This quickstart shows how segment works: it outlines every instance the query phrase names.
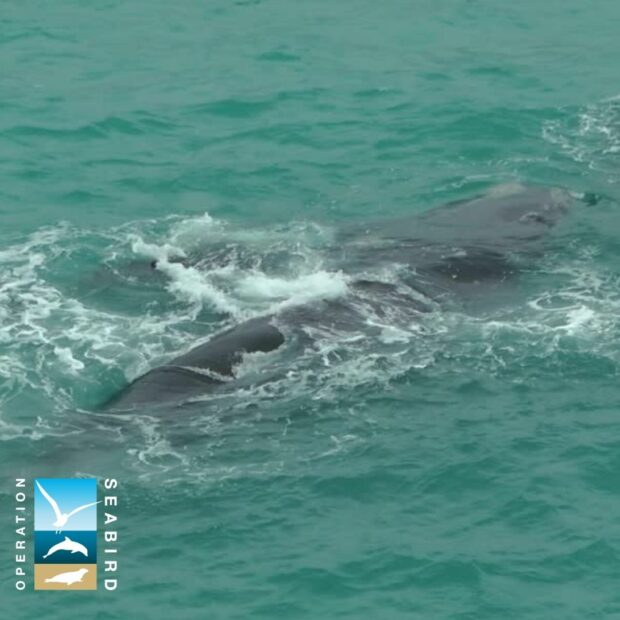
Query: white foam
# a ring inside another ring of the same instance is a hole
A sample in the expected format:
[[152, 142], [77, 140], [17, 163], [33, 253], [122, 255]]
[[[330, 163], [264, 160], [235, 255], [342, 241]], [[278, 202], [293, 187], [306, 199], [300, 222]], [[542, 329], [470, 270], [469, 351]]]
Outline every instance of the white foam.
[[73, 374], [77, 374], [80, 370], [84, 369], [84, 363], [74, 358], [72, 352], [70, 348], [66, 347], [54, 346], [54, 352], [60, 362], [66, 366]]
[[[274, 229], [233, 229], [205, 214], [200, 217], [173, 223], [165, 241], [146, 241], [135, 231], [128, 236], [133, 253], [156, 261], [155, 267], [169, 278], [167, 289], [177, 300], [192, 305], [194, 317], [203, 307], [240, 319], [276, 311], [286, 306], [304, 303], [315, 298], [330, 299], [347, 293], [346, 277], [341, 272], [329, 272], [321, 268], [321, 261], [313, 245], [323, 243], [325, 230], [315, 225], [297, 223]], [[225, 246], [219, 245], [216, 253], [211, 258], [189, 265], [173, 260], [201, 247], [204, 255], [209, 256], [209, 243], [226, 241]], [[269, 273], [261, 268], [266, 259], [266, 270], [273, 271], [274, 260], [282, 264], [283, 273]]]
[[171, 243], [176, 247], [190, 248], [204, 244], [205, 242], [214, 237], [214, 234], [223, 230], [222, 224], [218, 222], [206, 212], [200, 216], [184, 220], [173, 225], [170, 232]]
[[569, 115], [560, 120], [552, 120], [544, 122], [542, 128], [542, 134], [544, 139], [551, 144], [559, 147], [560, 151], [576, 162], [582, 165], [587, 165], [590, 170], [599, 171], [605, 174], [609, 183], [618, 183], [618, 162], [616, 155], [620, 152], [620, 103], [617, 97], [612, 97], [586, 106], [575, 114]]
[[306, 274], [293, 278], [270, 277], [262, 273], [256, 272], [243, 276], [237, 284], [235, 289], [241, 298], [256, 301], [276, 301], [281, 302], [270, 307], [271, 311], [285, 306], [301, 304], [314, 299], [331, 299], [345, 295], [348, 291], [348, 278], [341, 272], [330, 272], [321, 270], [314, 273]]
[[139, 235], [130, 235], [129, 239], [131, 243], [132, 251], [136, 254], [158, 261], [165, 262], [174, 257], [185, 258], [186, 254], [182, 248], [176, 245], [167, 243], [159, 244], [145, 242]]
[[178, 263], [171, 263], [164, 259], [157, 262], [157, 269], [164, 273], [171, 279], [167, 287], [170, 292], [178, 298], [199, 306], [206, 305], [218, 312], [240, 316], [240, 309], [231, 297], [223, 290], [217, 287], [211, 280], [212, 274], [201, 272], [196, 268]]
[[141, 434], [142, 442], [140, 446], [135, 448], [128, 448], [128, 453], [135, 455], [140, 463], [163, 471], [167, 471], [179, 465], [188, 465], [189, 463], [187, 456], [173, 448], [161, 428], [161, 421], [151, 416], [138, 415], [132, 417], [132, 424]]
[[596, 313], [593, 309], [586, 306], [581, 306], [567, 312], [565, 325], [557, 329], [563, 329], [567, 334], [572, 335], [579, 333], [583, 330], [593, 325], [596, 319]]

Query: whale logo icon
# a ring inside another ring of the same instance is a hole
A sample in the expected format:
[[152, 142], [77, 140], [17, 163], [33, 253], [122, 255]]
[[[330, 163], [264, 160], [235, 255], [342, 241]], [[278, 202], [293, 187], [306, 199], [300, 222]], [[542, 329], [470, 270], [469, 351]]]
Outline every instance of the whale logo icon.
[[97, 501], [80, 506], [67, 513], [62, 513], [56, 501], [41, 485], [37, 479], [36, 484], [42, 494], [51, 506], [57, 519], [53, 524], [57, 533], [60, 532], [67, 523], [70, 518], [79, 512], [97, 504], [101, 502]]
[[88, 551], [86, 547], [80, 543], [72, 540], [67, 536], [65, 536], [64, 540], [52, 546], [42, 558], [45, 559], [57, 552], [62, 550], [71, 552], [72, 554], [77, 552], [81, 553], [88, 558]]
[[67, 585], [71, 585], [75, 583], [81, 583], [85, 574], [88, 572], [88, 569], [82, 568], [76, 571], [60, 573], [50, 578], [45, 578], [45, 583], [58, 583]]

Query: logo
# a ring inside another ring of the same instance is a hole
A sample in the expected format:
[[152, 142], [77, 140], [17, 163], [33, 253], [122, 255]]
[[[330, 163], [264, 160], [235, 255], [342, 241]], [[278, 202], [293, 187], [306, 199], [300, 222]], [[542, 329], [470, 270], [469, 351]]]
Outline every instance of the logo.
[[97, 483], [96, 479], [63, 478], [59, 479], [47, 478], [39, 478], [34, 480], [34, 589], [39, 590], [97, 590], [97, 503]]

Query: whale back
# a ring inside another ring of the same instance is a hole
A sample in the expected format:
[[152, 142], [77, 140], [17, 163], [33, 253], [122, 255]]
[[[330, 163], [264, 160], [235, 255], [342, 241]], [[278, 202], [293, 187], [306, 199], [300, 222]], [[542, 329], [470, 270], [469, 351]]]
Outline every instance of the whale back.
[[208, 341], [173, 359], [167, 365], [155, 368], [132, 382], [119, 394], [105, 404], [103, 409], [124, 409], [147, 403], [163, 403], [173, 401], [182, 401], [194, 395], [202, 394], [234, 377], [234, 365], [241, 362], [244, 353], [267, 352], [277, 349], [284, 343], [284, 335], [270, 323], [270, 316], [250, 320], [213, 337]]
[[459, 245], [494, 248], [507, 248], [517, 251], [531, 241], [541, 238], [567, 213], [572, 202], [571, 196], [567, 191], [557, 188], [526, 187], [518, 185], [509, 185], [496, 187], [486, 194], [469, 199], [451, 202], [411, 216], [371, 223], [349, 229], [360, 241], [366, 236], [372, 239], [389, 239], [424, 244]]

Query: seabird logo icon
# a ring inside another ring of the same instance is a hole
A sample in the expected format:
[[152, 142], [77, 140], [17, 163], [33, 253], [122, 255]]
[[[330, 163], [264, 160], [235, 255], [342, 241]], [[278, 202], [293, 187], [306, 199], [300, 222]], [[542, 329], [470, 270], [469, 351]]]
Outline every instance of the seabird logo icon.
[[97, 504], [102, 503], [98, 498], [97, 479], [84, 477], [72, 478], [38, 478], [33, 479], [34, 501], [34, 590], [97, 590]]
[[57, 533], [61, 531], [67, 523], [70, 518], [79, 512], [97, 504], [101, 502], [98, 501], [89, 503], [78, 507], [67, 513], [62, 513], [56, 501], [41, 485], [38, 480], [35, 480], [37, 487], [41, 493], [49, 503], [53, 510], [56, 518], [56, 520], [53, 524]]

